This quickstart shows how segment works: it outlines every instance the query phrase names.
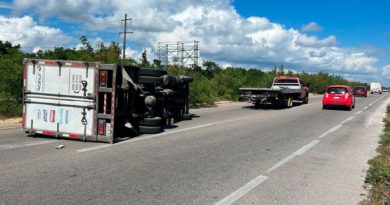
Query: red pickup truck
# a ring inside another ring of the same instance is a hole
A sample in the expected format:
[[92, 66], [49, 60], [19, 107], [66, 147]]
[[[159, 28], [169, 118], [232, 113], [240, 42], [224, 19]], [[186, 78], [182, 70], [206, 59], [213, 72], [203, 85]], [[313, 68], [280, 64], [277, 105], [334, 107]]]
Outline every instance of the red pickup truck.
[[280, 77], [276, 77], [273, 81], [272, 88], [240, 88], [241, 98], [250, 100], [256, 107], [258, 107], [264, 104], [270, 104], [275, 105], [280, 107], [284, 107], [291, 108], [293, 105], [293, 101], [300, 101], [304, 104], [307, 104], [309, 100], [309, 88], [297, 77], [286, 77], [282, 76]]

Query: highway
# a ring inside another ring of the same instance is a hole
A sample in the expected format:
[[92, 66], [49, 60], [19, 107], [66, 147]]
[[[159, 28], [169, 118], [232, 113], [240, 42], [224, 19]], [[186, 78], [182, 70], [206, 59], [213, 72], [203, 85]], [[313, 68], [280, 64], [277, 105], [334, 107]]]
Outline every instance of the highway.
[[[341, 110], [322, 110], [321, 95], [310, 96], [309, 104], [305, 105], [298, 103], [291, 109], [255, 108], [249, 103], [234, 103], [226, 106], [191, 110], [196, 116], [193, 120], [181, 122], [157, 135], [143, 135], [114, 144], [95, 143], [37, 137], [27, 137], [21, 128], [0, 130], [0, 204], [193, 204], [356, 204], [362, 199], [365, 171], [368, 167], [367, 161], [375, 155], [375, 151], [383, 126], [382, 119], [385, 114], [385, 106], [390, 103], [390, 96], [387, 92], [381, 95], [370, 95], [366, 98], [356, 97], [356, 108], [351, 111]], [[58, 144], [64, 145], [64, 149], [55, 149]]]

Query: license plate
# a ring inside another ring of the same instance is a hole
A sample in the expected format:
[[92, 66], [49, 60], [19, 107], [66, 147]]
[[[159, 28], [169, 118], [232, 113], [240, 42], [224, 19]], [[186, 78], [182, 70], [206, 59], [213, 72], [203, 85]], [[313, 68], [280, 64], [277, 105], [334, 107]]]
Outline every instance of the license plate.
[[334, 99], [339, 99], [341, 97], [335, 96]]

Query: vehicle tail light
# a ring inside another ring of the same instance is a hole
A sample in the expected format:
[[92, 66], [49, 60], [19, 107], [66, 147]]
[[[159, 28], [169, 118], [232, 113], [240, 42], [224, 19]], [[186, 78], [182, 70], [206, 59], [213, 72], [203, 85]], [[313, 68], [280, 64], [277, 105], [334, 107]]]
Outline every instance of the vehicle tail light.
[[107, 87], [107, 71], [101, 71], [100, 74], [100, 87]]
[[106, 125], [106, 121], [104, 120], [99, 120], [98, 127], [98, 134], [101, 135], [105, 135], [106, 133], [106, 129], [105, 131]]
[[349, 93], [346, 93], [345, 96], [346, 99], [349, 98]]
[[328, 99], [329, 95], [326, 91], [325, 96], [326, 99], [327, 97]]

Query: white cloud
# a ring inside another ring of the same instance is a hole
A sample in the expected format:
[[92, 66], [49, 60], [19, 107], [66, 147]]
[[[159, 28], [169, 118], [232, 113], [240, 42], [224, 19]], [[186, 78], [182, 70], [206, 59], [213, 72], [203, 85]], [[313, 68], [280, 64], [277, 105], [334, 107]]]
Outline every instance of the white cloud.
[[53, 28], [45, 26], [40, 26], [29, 16], [25, 16], [21, 18], [11, 18], [0, 16], [0, 40], [5, 41], [9, 41], [15, 45], [20, 44], [23, 50], [28, 51], [37, 50], [34, 48], [50, 48], [62, 46], [71, 40], [70, 38], [64, 35], [60, 29]]
[[310, 22], [309, 24], [305, 25], [302, 26], [301, 31], [304, 32], [312, 32], [321, 31], [322, 29], [322, 27], [315, 22]]
[[[158, 42], [196, 40], [200, 41], [201, 54], [203, 59], [216, 61], [222, 64], [251, 66], [276, 65], [284, 64], [302, 68], [308, 71], [325, 70], [329, 72], [356, 73], [369, 73], [376, 72], [375, 64], [379, 60], [363, 52], [359, 52], [353, 49], [337, 47], [337, 40], [335, 36], [329, 36], [325, 38], [319, 38], [313, 35], [309, 35], [293, 28], [286, 28], [281, 24], [272, 22], [268, 19], [263, 17], [253, 17], [245, 18], [239, 15], [231, 4], [231, 0], [183, 0], [179, 1], [169, 0], [132, 0], [127, 2], [120, 0], [66, 0], [62, 1], [48, 0], [14, 0], [15, 12], [35, 12], [43, 18], [58, 17], [68, 22], [77, 22], [77, 27], [86, 31], [109, 31], [115, 33], [122, 30], [121, 23], [125, 13], [134, 20], [128, 29], [135, 32], [128, 37], [128, 44], [133, 48], [131, 53], [138, 56], [144, 47], [155, 48]], [[302, 27], [303, 32], [317, 31], [322, 29], [317, 23], [313, 22]], [[148, 50], [152, 54], [157, 52], [152, 49]]]
[[386, 76], [388, 78], [390, 78], [390, 65], [385, 65], [387, 66], [383, 66], [382, 70], [382, 74]]

